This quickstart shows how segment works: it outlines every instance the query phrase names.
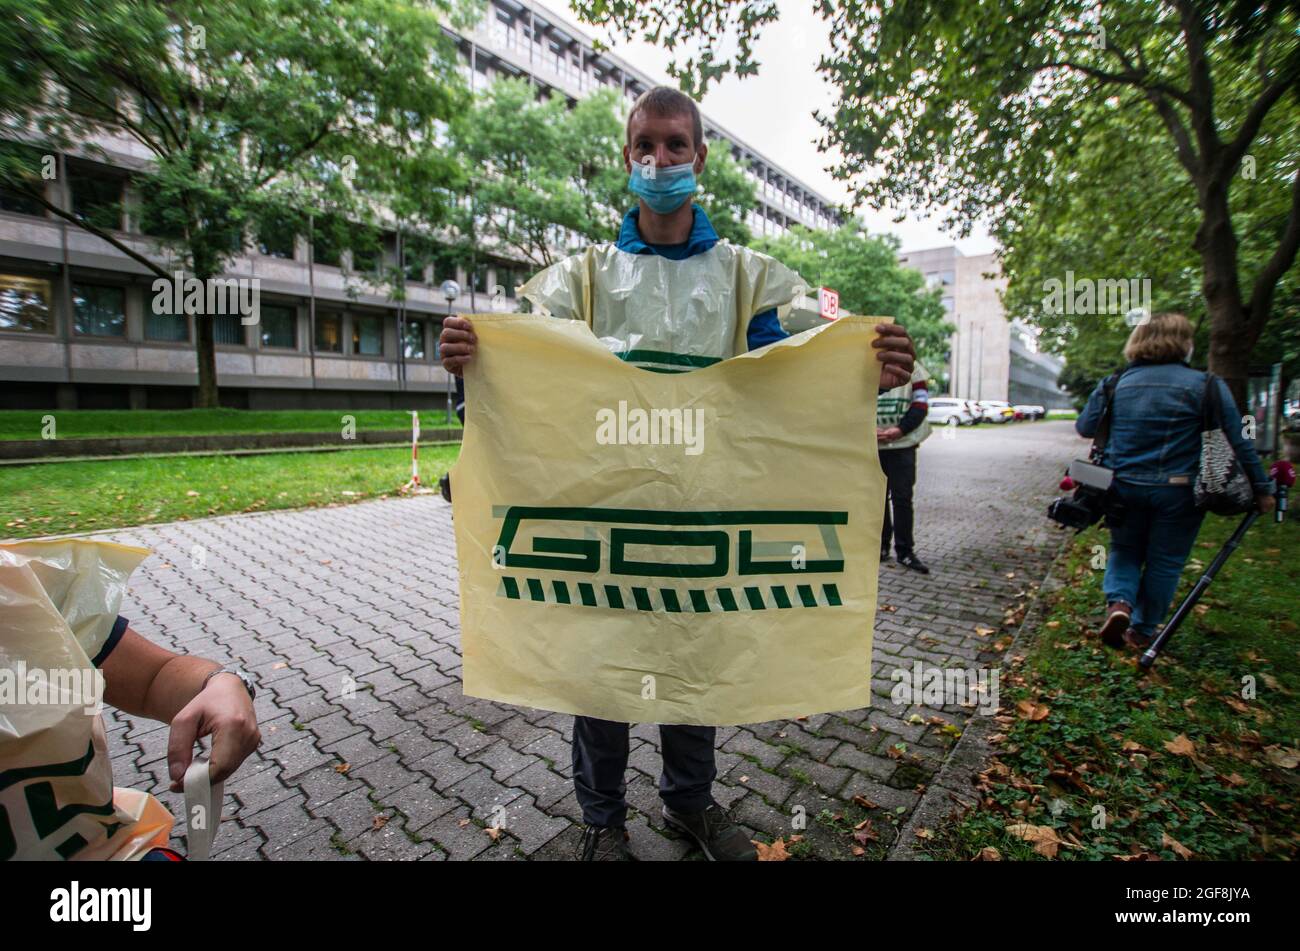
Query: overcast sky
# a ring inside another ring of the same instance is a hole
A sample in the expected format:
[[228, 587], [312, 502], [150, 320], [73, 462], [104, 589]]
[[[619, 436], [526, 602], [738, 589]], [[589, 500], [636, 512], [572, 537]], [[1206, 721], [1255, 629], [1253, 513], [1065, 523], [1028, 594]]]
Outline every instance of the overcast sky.
[[[819, 152], [816, 144], [823, 132], [812, 114], [817, 108], [828, 114], [833, 106], [833, 89], [815, 69], [819, 58], [829, 51], [829, 26], [815, 14], [811, 0], [779, 0], [780, 20], [766, 27], [753, 52], [759, 65], [758, 75], [740, 79], [730, 75], [712, 86], [700, 104], [710, 118], [832, 201], [847, 201], [846, 184], [835, 180], [826, 168], [834, 164], [834, 154]], [[893, 213], [865, 208], [860, 212], [871, 231], [893, 233], [902, 240], [903, 251], [955, 244], [966, 254], [979, 254], [994, 250], [996, 245], [981, 228], [968, 238], [956, 241], [943, 231], [940, 220], [908, 219], [895, 223]], [[587, 37], [601, 39], [617, 55], [658, 81], [670, 84], [666, 69], [671, 57], [669, 52], [639, 41], [628, 42], [603, 30], [579, 23], [564, 0], [539, 0], [539, 4]]]

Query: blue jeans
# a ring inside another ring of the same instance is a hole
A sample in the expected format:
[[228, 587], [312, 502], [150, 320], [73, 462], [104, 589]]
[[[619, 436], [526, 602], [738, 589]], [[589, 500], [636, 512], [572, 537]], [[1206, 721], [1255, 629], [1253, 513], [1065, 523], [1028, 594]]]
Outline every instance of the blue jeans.
[[1168, 610], [1204, 516], [1195, 506], [1192, 488], [1188, 485], [1138, 485], [1116, 481], [1116, 489], [1126, 508], [1124, 523], [1111, 529], [1111, 543], [1103, 586], [1107, 602], [1123, 601], [1133, 608], [1132, 626], [1139, 634], [1152, 635]]

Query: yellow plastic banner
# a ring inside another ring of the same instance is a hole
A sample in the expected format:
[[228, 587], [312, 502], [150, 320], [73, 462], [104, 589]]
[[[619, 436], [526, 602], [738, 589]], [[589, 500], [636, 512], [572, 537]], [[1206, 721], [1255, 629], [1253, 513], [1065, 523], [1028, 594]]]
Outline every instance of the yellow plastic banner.
[[102, 648], [114, 624], [132, 572], [149, 553], [146, 549], [84, 539], [0, 543], [0, 778], [0, 860], [137, 860], [154, 847], [167, 846], [174, 819], [162, 804], [146, 791], [116, 788], [100, 709], [105, 685], [91, 658]]
[[470, 696], [624, 722], [726, 725], [861, 708], [870, 704], [871, 648], [885, 487], [874, 436], [880, 367], [871, 344], [880, 318], [850, 317], [689, 373], [655, 372], [631, 366], [612, 355], [582, 322], [521, 315], [476, 315], [477, 354], [467, 371], [467, 419], [461, 454], [452, 474], [454, 523], [459, 562], [464, 692]]

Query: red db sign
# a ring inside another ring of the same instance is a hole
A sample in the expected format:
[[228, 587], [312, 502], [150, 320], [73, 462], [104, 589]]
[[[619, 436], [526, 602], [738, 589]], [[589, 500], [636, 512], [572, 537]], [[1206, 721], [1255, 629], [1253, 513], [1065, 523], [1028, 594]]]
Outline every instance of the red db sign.
[[837, 292], [829, 288], [821, 287], [819, 291], [819, 298], [820, 316], [827, 320], [834, 320], [838, 318], [839, 296]]

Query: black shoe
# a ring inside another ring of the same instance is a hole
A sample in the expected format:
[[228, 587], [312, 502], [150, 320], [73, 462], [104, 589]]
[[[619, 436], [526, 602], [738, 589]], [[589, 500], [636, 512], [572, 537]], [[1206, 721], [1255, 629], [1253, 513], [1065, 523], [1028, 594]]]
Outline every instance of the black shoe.
[[900, 565], [923, 574], [929, 574], [931, 570], [912, 553], [898, 556], [897, 560]]
[[890, 548], [886, 547], [882, 547], [880, 556], [882, 563], [888, 560], [890, 556]]
[[439, 480], [439, 486], [440, 492], [445, 501], [451, 504], [451, 488], [449, 474], [443, 474]]
[[757, 850], [739, 826], [734, 823], [722, 807], [714, 803], [702, 812], [688, 813], [677, 812], [664, 805], [663, 818], [668, 826], [694, 840], [709, 861], [757, 861]]
[[636, 861], [629, 847], [629, 835], [625, 827], [600, 827], [588, 824], [584, 826], [582, 836], [574, 857], [580, 861]]

